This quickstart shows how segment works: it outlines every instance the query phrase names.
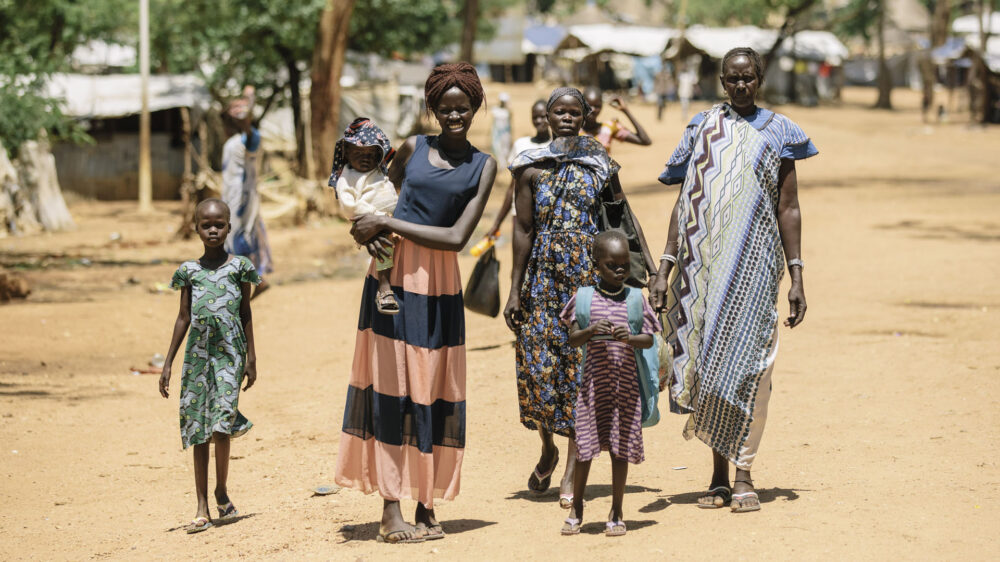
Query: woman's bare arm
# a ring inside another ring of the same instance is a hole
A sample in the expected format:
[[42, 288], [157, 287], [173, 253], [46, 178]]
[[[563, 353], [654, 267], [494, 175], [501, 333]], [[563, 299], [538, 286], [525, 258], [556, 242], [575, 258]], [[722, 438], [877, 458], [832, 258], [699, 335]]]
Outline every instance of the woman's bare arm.
[[165, 357], [164, 364], [159, 381], [159, 390], [161, 395], [165, 398], [169, 397], [168, 388], [171, 375], [172, 365], [176, 354], [187, 332], [191, 322], [191, 299], [192, 291], [190, 286], [186, 286], [181, 289], [179, 309], [169, 347]]
[[[778, 227], [786, 260], [801, 259], [801, 214], [797, 194], [797, 176], [795, 168], [795, 161], [791, 159], [782, 159], [779, 173], [780, 197], [777, 210]], [[792, 284], [788, 295], [790, 310], [789, 315], [784, 324], [789, 327], [793, 328], [797, 326], [803, 321], [807, 308], [802, 276], [802, 267], [793, 266], [788, 268]]]
[[443, 227], [416, 224], [386, 216], [366, 215], [355, 221], [352, 232], [359, 243], [364, 243], [380, 232], [387, 231], [393, 232], [422, 246], [447, 251], [459, 251], [465, 246], [480, 218], [487, 202], [494, 182], [497, 169], [496, 162], [491, 156], [485, 164], [481, 173], [477, 193], [469, 202], [460, 216], [453, 226]]
[[516, 195], [514, 199], [516, 208], [516, 212], [513, 229], [513, 248], [511, 286], [507, 304], [504, 311], [504, 317], [509, 328], [513, 331], [522, 320], [521, 313], [520, 291], [524, 280], [526, 267], [534, 241], [535, 233], [533, 219], [533, 185], [537, 177], [538, 169], [533, 167], [526, 167], [518, 170], [515, 176], [515, 185]]
[[[660, 259], [657, 274], [649, 284], [649, 300], [652, 307], [659, 312], [666, 306], [666, 294], [669, 276], [673, 266], [673, 261]], [[680, 192], [670, 215], [667, 241], [662, 254], [677, 257], [678, 251], [679, 226], [678, 213], [680, 198]]]

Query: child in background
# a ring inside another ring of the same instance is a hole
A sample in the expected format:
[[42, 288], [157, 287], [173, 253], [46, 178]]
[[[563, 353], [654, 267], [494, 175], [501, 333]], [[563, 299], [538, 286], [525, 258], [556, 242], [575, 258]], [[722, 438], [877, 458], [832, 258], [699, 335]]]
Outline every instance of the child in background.
[[245, 378], [247, 391], [256, 381], [255, 353], [250, 305], [251, 285], [262, 282], [248, 257], [227, 254], [224, 247], [230, 228], [230, 208], [220, 199], [206, 199], [197, 206], [195, 214], [196, 230], [204, 245], [204, 252], [200, 259], [184, 262], [174, 274], [171, 286], [181, 291], [180, 307], [159, 383], [160, 394], [167, 399], [172, 362], [186, 332], [191, 328], [184, 357], [180, 396], [180, 426], [183, 448], [194, 446], [195, 481], [198, 505], [195, 519], [184, 529], [189, 533], [204, 531], [212, 526], [207, 499], [207, 477], [210, 441], [215, 443], [217, 479], [215, 493], [220, 519], [229, 519], [239, 515], [227, 493], [228, 464], [230, 457], [230, 438], [244, 435], [253, 425], [237, 409], [241, 381]]
[[635, 133], [628, 129], [616, 118], [609, 121], [601, 121], [599, 117], [603, 108], [603, 92], [595, 87], [589, 87], [584, 92], [585, 98], [592, 111], [586, 116], [581, 133], [591, 136], [600, 142], [605, 149], [610, 154], [613, 140], [627, 143], [648, 146], [652, 144], [651, 139], [641, 125], [632, 114], [624, 99], [617, 95], [612, 97], [609, 103], [614, 108], [619, 110], [627, 117], [634, 128]]
[[561, 531], [563, 535], [579, 534], [583, 517], [584, 493], [592, 460], [605, 450], [612, 456], [612, 505], [605, 531], [606, 536], [620, 536], [626, 533], [622, 505], [629, 463], [638, 464], [644, 460], [642, 429], [644, 411], [636, 349], [648, 349], [654, 345], [654, 334], [661, 331], [659, 320], [640, 290], [624, 286], [630, 270], [629, 243], [620, 231], [604, 231], [595, 236], [593, 254], [600, 281], [596, 287], [582, 287], [568, 302], [560, 318], [569, 329], [569, 345], [586, 347], [583, 373], [575, 410], [575, 440], [577, 447], [577, 463], [574, 481], [574, 495], [571, 511]]
[[[539, 99], [533, 104], [531, 110], [531, 119], [536, 133], [532, 136], [521, 137], [516, 140], [510, 153], [509, 161], [505, 163], [509, 165], [517, 155], [526, 150], [545, 147], [551, 142], [552, 138], [549, 128], [546, 109], [547, 101]], [[475, 246], [470, 252], [473, 256], [477, 256], [491, 246], [498, 236], [502, 225], [508, 214], [514, 209], [513, 202], [513, 196], [515, 189], [515, 181], [512, 173], [510, 183], [495, 220], [486, 237]]]
[[491, 147], [494, 157], [498, 163], [505, 163], [509, 160], [512, 147], [512, 121], [511, 112], [508, 106], [510, 99], [509, 93], [501, 92], [498, 97], [499, 101], [499, 106], [491, 108], [492, 123], [491, 128]]
[[[360, 117], [352, 122], [336, 145], [329, 185], [335, 189], [343, 219], [352, 220], [365, 214], [391, 215], [395, 209], [399, 194], [387, 176], [387, 167], [395, 153], [386, 134], [368, 118]], [[390, 315], [399, 314], [400, 308], [390, 284], [390, 276], [393, 263], [390, 247], [388, 257], [377, 259], [376, 266], [379, 287], [376, 298], [376, 307], [380, 313]]]

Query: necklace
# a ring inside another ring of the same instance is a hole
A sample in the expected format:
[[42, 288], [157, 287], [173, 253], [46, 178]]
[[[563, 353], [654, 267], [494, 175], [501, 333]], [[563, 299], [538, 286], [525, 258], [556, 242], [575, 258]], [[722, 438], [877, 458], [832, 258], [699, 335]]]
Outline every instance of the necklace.
[[622, 293], [626, 289], [625, 285], [623, 285], [616, 291], [611, 292], [604, 289], [598, 284], [597, 288], [600, 292], [606, 296], [611, 297], [616, 296]]

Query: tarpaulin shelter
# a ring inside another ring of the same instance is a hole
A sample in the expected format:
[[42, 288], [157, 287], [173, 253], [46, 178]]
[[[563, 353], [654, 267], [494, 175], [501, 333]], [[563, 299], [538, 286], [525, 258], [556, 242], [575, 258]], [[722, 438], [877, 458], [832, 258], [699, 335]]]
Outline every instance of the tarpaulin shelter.
[[[967, 15], [956, 18], [952, 21], [951, 30], [957, 34], [978, 34], [980, 31], [980, 20], [979, 15]], [[989, 14], [984, 14], [982, 17], [983, 29], [988, 33], [1000, 33], [1000, 11], [994, 11]]]
[[555, 52], [556, 48], [566, 35], [568, 31], [563, 26], [539, 24], [540, 25], [530, 25], [524, 28], [522, 43], [522, 51], [529, 54], [544, 55], [549, 55]]
[[557, 55], [565, 60], [573, 61], [573, 82], [597, 85], [605, 89], [615, 89], [622, 86], [622, 80], [630, 80], [635, 57], [660, 56], [670, 39], [677, 36], [679, 32], [672, 28], [606, 24], [572, 25], [556, 48]]
[[664, 27], [650, 27], [604, 24], [570, 26], [566, 35], [558, 45], [556, 50], [569, 56], [578, 51], [586, 56], [603, 53], [613, 53], [637, 56], [648, 56], [661, 54], [670, 39], [679, 35], [677, 30]]
[[[141, 110], [141, 77], [137, 74], [86, 75], [81, 74], [53, 74], [47, 84], [46, 95], [63, 100], [63, 113], [81, 120], [95, 141], [91, 146], [60, 142], [52, 148], [60, 183], [63, 189], [98, 199], [132, 199], [137, 197], [139, 145], [139, 114]], [[157, 198], [174, 198], [177, 194], [184, 169], [181, 108], [188, 108], [192, 122], [196, 122], [211, 103], [211, 96], [200, 78], [189, 75], [150, 75], [149, 80], [149, 108], [151, 116], [151, 136], [150, 140], [153, 196]]]

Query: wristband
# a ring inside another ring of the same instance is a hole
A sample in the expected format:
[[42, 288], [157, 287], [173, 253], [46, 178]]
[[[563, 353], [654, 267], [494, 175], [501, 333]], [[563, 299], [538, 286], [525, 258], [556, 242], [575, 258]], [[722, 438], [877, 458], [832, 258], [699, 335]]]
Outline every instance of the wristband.
[[799, 258], [795, 258], [787, 261], [788, 268], [789, 268], [797, 266], [798, 267], [803, 270], [804, 270], [804, 262]]

